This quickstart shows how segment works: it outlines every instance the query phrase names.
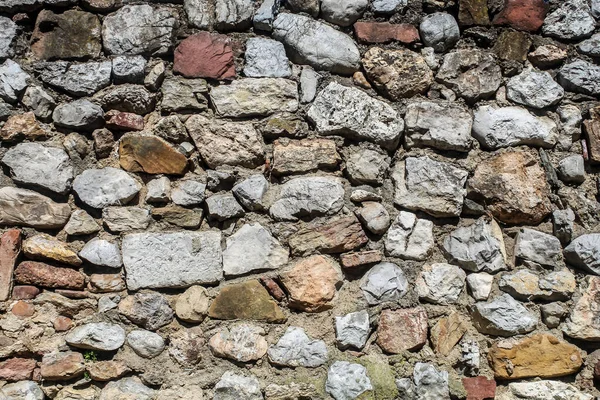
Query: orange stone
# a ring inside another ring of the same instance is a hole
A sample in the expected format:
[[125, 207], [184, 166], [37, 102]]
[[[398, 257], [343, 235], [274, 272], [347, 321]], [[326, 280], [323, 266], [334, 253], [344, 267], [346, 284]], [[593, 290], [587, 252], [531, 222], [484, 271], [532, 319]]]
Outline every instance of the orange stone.
[[34, 315], [35, 311], [35, 307], [32, 305], [21, 300], [18, 300], [13, 306], [11, 310], [12, 313], [17, 316], [22, 317], [30, 317]]

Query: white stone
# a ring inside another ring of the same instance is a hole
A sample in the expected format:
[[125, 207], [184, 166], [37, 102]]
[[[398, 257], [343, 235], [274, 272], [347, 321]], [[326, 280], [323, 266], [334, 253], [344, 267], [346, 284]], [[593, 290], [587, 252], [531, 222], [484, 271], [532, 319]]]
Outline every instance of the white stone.
[[96, 222], [88, 213], [83, 210], [74, 210], [68, 222], [64, 228], [65, 232], [69, 235], [85, 235], [94, 233], [98, 232], [101, 228]]
[[351, 25], [362, 16], [368, 5], [368, 0], [348, 0], [344, 1], [332, 0], [321, 0], [321, 17], [328, 22], [342, 26], [347, 26]]
[[99, 400], [127, 400], [131, 399], [140, 400], [154, 400], [155, 396], [155, 391], [152, 389], [144, 385], [138, 377], [128, 377], [115, 381], [111, 381], [104, 386], [100, 395]]
[[312, 368], [317, 367], [326, 363], [328, 358], [327, 348], [324, 341], [310, 339], [302, 328], [290, 326], [276, 344], [269, 347], [268, 352], [268, 356], [271, 363], [279, 366], [298, 367], [307, 367]]
[[156, 333], [145, 330], [141, 330], [137, 329], [130, 332], [127, 336], [127, 343], [139, 356], [150, 359], [158, 356], [165, 349], [165, 342], [163, 338]]
[[430, 255], [433, 249], [434, 242], [433, 233], [433, 222], [423, 219], [418, 219], [415, 214], [401, 210], [400, 212], [389, 228], [384, 242], [386, 253], [391, 256], [406, 259], [422, 261], [426, 260]]
[[148, 182], [146, 186], [147, 190], [146, 199], [147, 202], [168, 202], [170, 198], [171, 190], [171, 183], [168, 177], [160, 177], [152, 180]]
[[592, 95], [600, 95], [600, 67], [590, 62], [579, 59], [563, 65], [558, 74], [558, 82], [567, 90]]
[[11, 59], [7, 59], [4, 63], [0, 65], [0, 99], [2, 99], [9, 103], [17, 103], [19, 96], [27, 87], [31, 78], [27, 73], [23, 71], [19, 64]]
[[413, 375], [413, 379], [415, 383], [415, 390], [416, 398], [420, 400], [441, 400], [450, 399], [450, 396], [448, 382], [448, 372], [446, 371], [438, 370], [432, 363], [421, 363], [419, 362], [415, 364]]
[[45, 398], [44, 393], [37, 383], [30, 381], [19, 381], [21, 382], [10, 383], [0, 388], [0, 398], [4, 400], [44, 400]]
[[369, 313], [365, 310], [350, 313], [340, 317], [335, 317], [336, 341], [341, 348], [353, 347], [354, 348], [360, 350], [364, 347], [368, 338], [370, 332]]
[[473, 273], [468, 275], [466, 279], [467, 284], [474, 299], [478, 301], [487, 300], [491, 292], [494, 276], [484, 272], [479, 273]]
[[571, 265], [600, 276], [600, 233], [591, 233], [582, 235], [574, 239], [564, 250], [564, 254], [567, 262]]
[[530, 107], [540, 109], [548, 107], [557, 104], [564, 97], [564, 90], [552, 77], [548, 72], [542, 71], [537, 71], [532, 69], [528, 69], [519, 74], [509, 79], [506, 86], [507, 91], [506, 95], [509, 100]]
[[65, 337], [65, 341], [71, 346], [78, 348], [102, 351], [113, 351], [118, 349], [125, 343], [125, 330], [118, 325], [108, 323], [101, 322], [97, 323], [90, 323], [73, 328]]
[[252, 375], [248, 376], [227, 371], [222, 376], [215, 386], [213, 400], [262, 400], [263, 398], [258, 379]]
[[246, 43], [245, 60], [244, 75], [248, 77], [261, 77], [286, 78], [291, 76], [291, 70], [287, 56], [283, 44], [275, 40], [257, 37], [249, 39]]
[[496, 400], [546, 400], [550, 399], [565, 400], [594, 400], [594, 396], [590, 394], [584, 393], [571, 384], [559, 381], [541, 380], [530, 382], [516, 382], [508, 384], [508, 390], [502, 393], [497, 393]]
[[383, 262], [374, 266], [365, 274], [360, 283], [360, 287], [367, 301], [371, 306], [385, 302], [394, 302], [400, 299], [407, 293], [408, 287], [408, 282], [401, 268], [395, 264], [388, 262]]
[[515, 257], [534, 262], [543, 266], [552, 267], [559, 267], [563, 264], [562, 247], [558, 238], [550, 234], [527, 228], [522, 228], [517, 235], [515, 243], [515, 247], [514, 251]]
[[215, 20], [217, 29], [224, 31], [239, 30], [243, 30], [247, 28], [251, 25], [251, 21], [254, 9], [254, 5], [252, 0], [215, 0]]
[[214, 12], [214, 0], [184, 0], [184, 9], [189, 21], [190, 25], [196, 28], [207, 30], [211, 28], [214, 22], [215, 17]]
[[145, 75], [145, 71], [147, 63], [146, 59], [140, 55], [133, 56], [118, 56], [112, 59], [112, 71], [113, 77], [116, 83], [143, 83]]
[[111, 81], [112, 65], [111, 61], [79, 63], [71, 63], [64, 61], [43, 63], [42, 66], [38, 67], [39, 79], [49, 85], [60, 89], [74, 96], [89, 96], [110, 85]]
[[17, 26], [10, 18], [4, 17], [0, 17], [0, 59], [8, 58], [12, 56], [14, 52], [12, 46], [15, 37], [17, 32]]
[[327, 377], [325, 390], [336, 400], [353, 400], [357, 398], [363, 393], [367, 391], [374, 390], [365, 367], [359, 364], [350, 363], [346, 361], [337, 361], [329, 367]]
[[535, 314], [513, 298], [508, 294], [504, 294], [494, 299], [485, 303], [481, 302], [475, 304], [472, 317], [474, 325], [479, 332], [490, 335], [505, 336], [512, 336], [518, 334], [524, 334], [534, 330], [539, 320], [539, 316]]
[[443, 263], [436, 263], [424, 266], [418, 276], [416, 282], [416, 291], [421, 299], [437, 304], [446, 305], [456, 303], [464, 287], [466, 276], [465, 272], [457, 266]]
[[121, 254], [118, 244], [102, 239], [97, 239], [97, 238], [88, 242], [79, 253], [79, 256], [89, 262], [95, 265], [113, 268], [119, 268], [123, 265]]
[[301, 96], [299, 101], [303, 104], [309, 103], [314, 100], [319, 82], [322, 77], [321, 75], [314, 71], [312, 67], [308, 66], [304, 66], [301, 73], [300, 78]]
[[409, 0], [372, 0], [371, 8], [377, 13], [386, 14], [392, 14], [396, 12], [401, 11], [407, 6]]
[[256, 211], [264, 209], [263, 198], [267, 192], [269, 184], [265, 177], [261, 174], [256, 174], [250, 176], [241, 182], [237, 184], [232, 188], [232, 192], [240, 203], [247, 209], [251, 211]]
[[102, 208], [112, 205], [122, 205], [127, 203], [138, 193], [141, 188], [141, 184], [134, 179], [125, 171], [111, 167], [107, 167], [102, 169], [92, 169], [86, 170], [76, 177], [73, 183], [73, 189], [81, 201], [90, 206], [96, 208]]
[[577, 183], [579, 184], [585, 182], [585, 167], [583, 155], [575, 154], [560, 160], [558, 166], [557, 171], [560, 178], [562, 181], [570, 183]]
[[281, 2], [280, 0], [264, 0], [261, 4], [259, 8], [255, 13], [253, 17], [253, 25], [255, 29], [266, 31], [272, 31], [273, 22], [275, 18], [278, 13]]

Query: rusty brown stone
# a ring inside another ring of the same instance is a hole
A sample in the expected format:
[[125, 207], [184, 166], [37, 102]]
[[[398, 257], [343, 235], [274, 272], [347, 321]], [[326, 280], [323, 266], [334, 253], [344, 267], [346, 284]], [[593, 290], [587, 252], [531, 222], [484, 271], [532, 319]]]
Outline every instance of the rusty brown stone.
[[87, 367], [87, 370], [90, 376], [90, 378], [96, 381], [101, 381], [101, 382], [114, 380], [119, 378], [131, 371], [124, 361], [119, 361], [111, 360], [109, 361], [101, 361], [95, 362]]
[[41, 292], [38, 288], [34, 286], [24, 285], [18, 285], [13, 288], [12, 293], [12, 299], [19, 300], [28, 300], [33, 299]]
[[467, 393], [466, 400], [492, 400], [495, 398], [496, 388], [496, 383], [494, 379], [489, 379], [483, 376], [479, 376], [475, 377], [468, 377], [462, 378], [462, 383], [464, 388]]
[[28, 112], [11, 116], [0, 129], [0, 140], [8, 142], [12, 142], [19, 141], [23, 139], [36, 140], [45, 138], [49, 136], [49, 133], [37, 122], [34, 112]]
[[92, 274], [89, 278], [88, 286], [88, 290], [93, 293], [101, 293], [118, 292], [126, 289], [125, 282], [120, 274]]
[[418, 42], [420, 39], [419, 33], [416, 27], [410, 24], [403, 23], [399, 24], [391, 24], [387, 22], [356, 22], [354, 25], [354, 29], [358, 40], [363, 43], [384, 43], [394, 41], [398, 41], [407, 44]]
[[377, 344], [387, 353], [394, 354], [398, 354], [408, 350], [411, 351], [420, 349], [427, 341], [427, 315], [424, 308], [420, 307], [409, 309], [383, 310], [380, 316], [379, 325], [377, 331]]
[[350, 217], [337, 218], [324, 223], [316, 222], [310, 224], [293, 235], [289, 239], [289, 244], [294, 255], [305, 255], [317, 252], [330, 254], [347, 252], [359, 248], [368, 242], [368, 238], [362, 228], [362, 226], [355, 216], [348, 216]]
[[548, 1], [540, 0], [505, 0], [505, 5], [501, 12], [497, 14], [493, 21], [494, 25], [509, 25], [515, 29], [533, 32], [537, 31], [542, 25], [549, 7]]
[[20, 263], [15, 272], [15, 281], [22, 284], [28, 284], [51, 288], [83, 289], [85, 284], [85, 275], [75, 270], [68, 268], [62, 268], [51, 266], [41, 262], [28, 261]]
[[271, 295], [273, 297], [278, 301], [283, 301], [281, 300], [285, 299], [285, 294], [281, 288], [274, 279], [267, 277], [262, 277], [261, 276], [260, 281], [267, 290]]
[[40, 372], [41, 377], [46, 380], [66, 380], [75, 378], [81, 376], [85, 370], [83, 354], [76, 352], [60, 352], [58, 353], [52, 353], [44, 355], [41, 365]]
[[12, 306], [11, 311], [15, 316], [22, 317], [24, 318], [33, 316], [35, 312], [35, 308], [33, 305], [26, 302], [22, 300], [19, 300]]
[[36, 366], [36, 360], [32, 359], [20, 358], [11, 358], [6, 360], [0, 361], [0, 380], [4, 380], [10, 382], [15, 381], [28, 380], [32, 378], [33, 371]]
[[431, 329], [431, 339], [435, 352], [447, 357], [454, 347], [460, 340], [467, 330], [467, 325], [464, 319], [461, 318], [460, 314], [454, 312], [447, 317], [441, 318]]
[[341, 263], [344, 268], [354, 268], [379, 263], [382, 259], [382, 255], [381, 251], [377, 250], [370, 250], [366, 251], [352, 253], [345, 253], [340, 256]]
[[13, 273], [21, 247], [21, 231], [17, 229], [10, 229], [2, 234], [0, 237], [0, 301], [4, 301], [8, 299], [11, 291]]
[[119, 148], [120, 164], [123, 169], [133, 172], [144, 172], [152, 174], [165, 174], [184, 175], [187, 165], [187, 160], [185, 156], [174, 148], [166, 141], [156, 136], [126, 136], [121, 139]]
[[174, 62], [173, 71], [189, 78], [231, 79], [235, 77], [235, 69], [233, 53], [230, 40], [228, 36], [207, 32], [201, 32], [184, 39], [174, 51]]

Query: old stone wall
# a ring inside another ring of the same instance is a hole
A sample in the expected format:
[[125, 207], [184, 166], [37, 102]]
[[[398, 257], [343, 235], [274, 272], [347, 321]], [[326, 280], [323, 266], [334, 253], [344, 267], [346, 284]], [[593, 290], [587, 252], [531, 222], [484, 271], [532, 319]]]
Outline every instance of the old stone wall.
[[600, 152], [600, 41], [598, 0], [286, 0], [19, 0], [0, 1], [0, 399], [19, 400], [369, 399], [386, 400], [499, 399], [504, 400], [595, 399], [600, 369], [600, 219], [598, 199]]

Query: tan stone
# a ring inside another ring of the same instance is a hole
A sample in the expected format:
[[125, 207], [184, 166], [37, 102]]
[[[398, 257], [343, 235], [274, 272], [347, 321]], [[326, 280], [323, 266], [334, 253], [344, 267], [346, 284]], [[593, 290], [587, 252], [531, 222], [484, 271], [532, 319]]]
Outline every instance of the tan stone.
[[342, 280], [342, 275], [339, 267], [332, 259], [319, 255], [315, 255], [308, 258], [298, 261], [290, 271], [281, 275], [282, 282], [289, 294], [290, 300], [289, 307], [309, 312], [319, 312], [333, 307], [332, 301], [337, 293], [337, 288]]
[[111, 360], [107, 361], [99, 361], [87, 366], [87, 370], [90, 376], [90, 378], [96, 381], [108, 381], [117, 379], [123, 376], [128, 373], [130, 369], [125, 362], [117, 360]]
[[58, 353], [52, 353], [44, 355], [41, 365], [40, 372], [41, 377], [46, 380], [68, 380], [82, 375], [85, 370], [83, 354], [76, 352], [62, 352]]
[[70, 265], [77, 266], [82, 265], [82, 260], [78, 257], [77, 253], [71, 250], [66, 243], [62, 242], [54, 237], [47, 234], [39, 234], [26, 239], [23, 243], [22, 250], [27, 257], [34, 260], [51, 260]]
[[11, 291], [13, 273], [21, 248], [21, 231], [17, 229], [9, 229], [0, 236], [0, 301], [4, 301], [8, 299]]
[[144, 172], [152, 174], [165, 174], [184, 175], [187, 165], [187, 161], [186, 156], [179, 152], [166, 141], [156, 136], [126, 136], [121, 139], [119, 148], [120, 164], [123, 169], [133, 172]]
[[180, 329], [169, 336], [170, 342], [168, 351], [170, 355], [182, 365], [187, 367], [196, 364], [201, 360], [203, 347], [205, 346], [205, 341], [203, 332], [199, 325], [188, 329]]
[[588, 147], [588, 152], [590, 161], [594, 163], [600, 163], [600, 107], [597, 107], [589, 111], [593, 119], [584, 121], [584, 130], [586, 134]]
[[266, 354], [268, 347], [268, 342], [264, 339], [265, 331], [260, 327], [247, 324], [240, 324], [232, 326], [228, 329], [224, 328], [211, 337], [208, 344], [211, 351], [215, 356], [226, 358], [241, 362], [248, 362], [260, 359]]
[[175, 312], [178, 318], [187, 322], [199, 323], [203, 321], [208, 313], [210, 299], [206, 290], [200, 286], [193, 286], [189, 288], [182, 294], [178, 297], [175, 306]]
[[27, 113], [11, 116], [0, 129], [0, 140], [10, 142], [18, 141], [24, 139], [35, 140], [44, 138], [49, 136], [49, 134], [37, 121], [33, 112], [27, 112]]
[[341, 263], [344, 268], [353, 268], [379, 263], [382, 259], [382, 254], [380, 250], [370, 250], [359, 252], [342, 254], [340, 257]]
[[598, 298], [600, 298], [600, 277], [596, 276], [587, 276], [587, 287], [583, 291], [582, 296], [578, 299], [569, 315], [567, 322], [562, 327], [563, 332], [570, 337], [583, 340], [596, 341], [600, 341], [600, 310], [598, 306]]
[[576, 373], [582, 365], [582, 355], [580, 349], [549, 334], [538, 334], [533, 336], [520, 339], [511, 339], [498, 341], [489, 349], [488, 359], [496, 377], [502, 379], [515, 379], [531, 377], [552, 378]]
[[385, 353], [399, 354], [405, 351], [410, 351], [417, 350], [424, 346], [427, 341], [427, 314], [424, 308], [419, 307], [408, 309], [386, 310], [381, 311], [377, 333], [377, 343]]
[[335, 141], [329, 139], [311, 138], [312, 139], [296, 140], [282, 139], [276, 140], [273, 144], [273, 173], [280, 175], [305, 172], [320, 169], [331, 169], [336, 167], [340, 160], [340, 157], [336, 149]]
[[35, 307], [32, 305], [21, 300], [19, 300], [13, 305], [11, 309], [11, 313], [16, 316], [25, 318], [33, 316], [35, 312]]
[[26, 226], [43, 229], [55, 229], [62, 228], [67, 222], [71, 214], [71, 210], [68, 204], [64, 203], [56, 203], [49, 198], [31, 190], [5, 186], [0, 189], [0, 225], [9, 226]]
[[463, 318], [457, 312], [453, 312], [447, 317], [441, 318], [431, 329], [431, 340], [435, 351], [446, 357], [460, 340], [467, 330], [467, 324]]
[[120, 274], [93, 274], [89, 276], [88, 289], [93, 293], [101, 293], [118, 292], [126, 289], [125, 282]]
[[317, 252], [330, 254], [331, 253], [341, 253], [353, 250], [362, 246], [368, 242], [368, 238], [362, 228], [362, 226], [355, 216], [349, 216], [330, 220], [324, 223], [320, 222], [312, 222], [304, 228], [300, 230], [289, 238], [289, 244], [294, 255], [305, 255]]

